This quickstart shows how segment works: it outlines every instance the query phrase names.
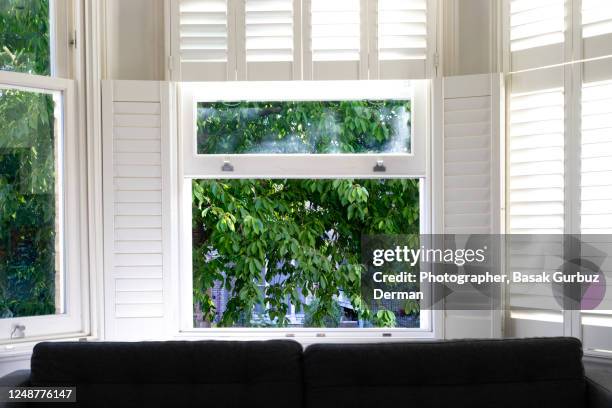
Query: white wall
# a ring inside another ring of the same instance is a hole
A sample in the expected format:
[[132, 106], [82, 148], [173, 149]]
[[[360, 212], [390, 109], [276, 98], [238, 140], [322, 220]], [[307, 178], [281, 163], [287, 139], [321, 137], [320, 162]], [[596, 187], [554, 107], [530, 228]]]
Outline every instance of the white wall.
[[105, 19], [105, 30], [106, 51], [104, 68], [105, 74], [103, 79], [142, 80], [164, 80], [164, 63], [165, 59], [164, 42], [164, 0], [106, 0]]
[[481, 74], [499, 71], [497, 61], [498, 49], [497, 26], [497, 14], [501, 5], [501, 0], [443, 0], [444, 14], [443, 38], [444, 76]]

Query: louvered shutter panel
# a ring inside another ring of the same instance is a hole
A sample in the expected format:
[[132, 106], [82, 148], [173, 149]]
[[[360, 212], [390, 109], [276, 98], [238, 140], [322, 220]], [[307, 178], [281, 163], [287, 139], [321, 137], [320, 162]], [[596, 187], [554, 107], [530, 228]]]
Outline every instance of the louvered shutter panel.
[[514, 234], [562, 234], [564, 230], [564, 93], [562, 87], [531, 92], [512, 94], [510, 100], [510, 132], [509, 143], [510, 147], [509, 162], [509, 231]]
[[366, 33], [367, 0], [304, 0], [304, 42], [305, 46], [304, 59], [304, 78], [318, 80], [341, 79], [366, 79], [368, 74], [367, 69], [367, 37]]
[[[508, 246], [508, 267], [510, 271], [520, 271], [526, 274], [535, 274], [556, 269], [563, 264], [564, 244], [563, 236], [566, 218], [565, 165], [565, 94], [564, 90], [565, 72], [563, 66], [510, 75], [507, 171], [507, 231], [512, 234]], [[515, 337], [546, 336], [563, 335], [563, 317], [560, 305], [555, 299], [551, 287], [541, 284], [512, 283], [508, 290], [510, 317], [507, 322], [508, 335]]]
[[510, 34], [511, 71], [518, 71], [531, 68], [547, 66], [562, 63], [565, 57], [564, 48], [566, 24], [565, 20], [566, 10], [566, 0], [510, 0]]
[[370, 36], [374, 42], [370, 45], [370, 77], [384, 79], [414, 79], [426, 77], [426, 70], [428, 30], [427, 20], [428, 14], [428, 0], [369, 0], [377, 6], [377, 10], [370, 6]]
[[582, 19], [583, 57], [586, 59], [612, 55], [612, 3], [608, 0], [582, 0]]
[[[240, 59], [245, 59], [239, 66], [239, 79], [256, 80], [284, 80], [301, 79], [301, 2], [297, 0], [244, 0], [244, 53], [240, 53]], [[245, 67], [246, 73], [242, 72], [241, 66]], [[239, 38], [239, 43], [243, 42]]]
[[218, 81], [235, 79], [236, 61], [234, 11], [234, 0], [175, 0], [173, 4], [172, 31], [172, 50], [174, 61], [173, 68], [176, 72], [175, 79], [186, 81], [195, 81], [214, 80]]
[[[450, 77], [443, 80], [442, 107], [443, 126], [442, 149], [434, 152], [437, 157], [444, 156], [443, 167], [439, 169], [443, 176], [441, 183], [443, 187], [443, 233], [448, 234], [458, 234], [457, 240], [464, 239], [470, 234], [497, 234], [501, 232], [501, 201], [502, 197], [500, 168], [502, 155], [500, 141], [503, 111], [502, 91], [503, 87], [499, 74]], [[501, 312], [488, 303], [482, 306], [482, 310], [461, 310], [461, 302], [466, 301], [461, 295], [461, 287], [445, 300], [445, 330], [447, 338], [474, 337], [496, 337], [502, 333], [494, 327], [501, 321]], [[471, 305], [475, 299], [472, 292], [469, 298]], [[482, 300], [490, 302], [490, 298]]]
[[583, 87], [582, 104], [582, 147], [581, 156], [582, 160], [581, 173], [581, 233], [586, 234], [612, 234], [612, 81], [602, 81], [604, 82], [585, 83]]
[[[581, 129], [580, 207], [582, 242], [581, 257], [587, 261], [599, 266], [605, 277], [606, 287], [606, 296], [600, 304], [597, 299], [593, 302], [588, 298], [582, 301], [587, 305], [582, 312], [582, 339], [585, 348], [596, 352], [612, 353], [612, 302], [609, 294], [612, 293], [612, 261], [610, 257], [612, 251], [612, 169], [612, 58], [588, 62], [584, 64], [584, 82], [582, 86]], [[612, 4], [608, 4], [608, 9], [612, 9]]]
[[151, 339], [163, 337], [169, 313], [169, 269], [170, 251], [167, 236], [170, 229], [169, 209], [171, 200], [170, 191], [165, 188], [170, 178], [168, 160], [170, 138], [168, 85], [157, 82], [123, 81], [105, 81], [103, 85], [104, 219], [105, 336], [109, 339]]

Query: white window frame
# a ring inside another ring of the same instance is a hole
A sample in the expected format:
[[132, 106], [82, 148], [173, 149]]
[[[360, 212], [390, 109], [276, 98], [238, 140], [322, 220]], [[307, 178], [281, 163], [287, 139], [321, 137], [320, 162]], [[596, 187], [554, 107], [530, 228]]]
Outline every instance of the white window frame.
[[[193, 289], [191, 221], [193, 179], [265, 178], [299, 178], [322, 179], [345, 178], [420, 178], [421, 234], [431, 233], [431, 180], [429, 167], [430, 141], [428, 136], [430, 127], [430, 80], [413, 81], [319, 81], [299, 82], [183, 83], [178, 85], [178, 155], [179, 239], [178, 326], [179, 337], [260, 339], [290, 337], [305, 343], [325, 341], [360, 341], [364, 340], [391, 341], [414, 338], [435, 338], [438, 314], [431, 310], [421, 310], [421, 328], [370, 328], [348, 329], [312, 328], [280, 328], [262, 329], [240, 328], [193, 328]], [[347, 154], [224, 154], [198, 155], [196, 143], [197, 127], [197, 103], [225, 100], [273, 100], [278, 101], [360, 99], [396, 99], [407, 98], [412, 99], [412, 142], [411, 153]], [[380, 159], [388, 169], [386, 173], [375, 173], [372, 169]], [[226, 161], [234, 167], [233, 173], [224, 172], [220, 169]]]
[[[83, 211], [81, 207], [82, 185], [79, 156], [83, 142], [77, 138], [76, 129], [77, 118], [75, 82], [71, 80], [42, 76], [0, 71], [0, 87], [40, 93], [61, 94], [61, 106], [55, 107], [62, 111], [61, 122], [56, 125], [58, 140], [61, 156], [62, 171], [57, 180], [62, 184], [60, 223], [63, 251], [55, 256], [62, 256], [62, 278], [64, 285], [65, 308], [63, 314], [0, 319], [0, 344], [24, 342], [29, 342], [37, 339], [84, 335], [87, 327], [87, 275], [82, 273], [82, 263], [81, 228]], [[26, 325], [25, 338], [9, 338], [15, 324], [22, 324]]]
[[[64, 189], [62, 199], [64, 203], [63, 213], [69, 215], [64, 221], [64, 280], [66, 284], [65, 314], [14, 318], [0, 321], [0, 362], [13, 356], [28, 355], [36, 342], [43, 340], [87, 338], [94, 339], [103, 333], [102, 320], [92, 313], [102, 308], [102, 286], [97, 277], [91, 274], [100, 268], [96, 252], [100, 247], [96, 232], [96, 225], [103, 223], [97, 207], [101, 174], [93, 165], [101, 156], [101, 146], [96, 145], [98, 138], [96, 107], [100, 105], [95, 97], [99, 92], [96, 80], [99, 76], [98, 58], [96, 51], [99, 47], [98, 28], [100, 6], [90, 4], [84, 0], [49, 0], [50, 54], [50, 76], [43, 76], [0, 71], [0, 85], [38, 92], [58, 92], [62, 94], [62, 105], [55, 108], [63, 110], [63, 177]], [[6, 324], [10, 327], [13, 323], [26, 324], [25, 338], [8, 339]], [[85, 43], [92, 52], [85, 54]], [[85, 30], [93, 34], [86, 38]]]

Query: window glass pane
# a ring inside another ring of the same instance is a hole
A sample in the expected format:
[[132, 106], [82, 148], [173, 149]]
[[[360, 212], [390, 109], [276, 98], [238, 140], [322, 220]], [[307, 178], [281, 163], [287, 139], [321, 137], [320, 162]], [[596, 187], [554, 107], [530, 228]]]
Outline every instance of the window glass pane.
[[0, 0], [0, 70], [11, 71], [43, 75], [50, 75], [51, 70], [50, 51], [49, 0]]
[[241, 102], [198, 102], [197, 139], [197, 150], [199, 154], [260, 153], [300, 153], [315, 154], [338, 153], [411, 153], [411, 100], [350, 101], [341, 101]]
[[59, 96], [11, 89], [0, 89], [0, 318], [31, 316], [63, 313], [61, 274], [60, 231], [61, 220], [60, 214], [61, 202], [59, 173], [60, 151], [56, 134], [59, 124], [54, 112], [59, 103]]
[[194, 327], [330, 327], [334, 328], [387, 327], [420, 328], [420, 304], [416, 301], [383, 301], [370, 309], [361, 298], [361, 234], [419, 234], [419, 181], [414, 179], [322, 180], [285, 180], [259, 179], [255, 180], [194, 180], [192, 184], [193, 202], [193, 267]]

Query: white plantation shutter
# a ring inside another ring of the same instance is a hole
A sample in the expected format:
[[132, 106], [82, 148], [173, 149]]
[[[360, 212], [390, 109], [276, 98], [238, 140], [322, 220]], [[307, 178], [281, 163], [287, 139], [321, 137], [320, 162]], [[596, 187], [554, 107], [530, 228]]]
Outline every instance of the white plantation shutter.
[[171, 41], [169, 65], [171, 79], [179, 81], [261, 80], [423, 79], [429, 76], [429, 64], [435, 55], [435, 8], [436, 0], [170, 0], [170, 23]]
[[581, 192], [581, 233], [586, 234], [612, 234], [612, 80], [603, 82], [587, 83], [583, 84], [582, 105]]
[[582, 0], [582, 21], [583, 53], [584, 58], [591, 58], [612, 55], [612, 3], [608, 0]]
[[611, 60], [607, 59], [584, 63], [584, 82], [582, 86], [581, 125], [580, 214], [580, 228], [583, 235], [582, 258], [599, 265], [605, 277], [606, 287], [606, 295], [604, 301], [593, 310], [584, 310], [581, 314], [582, 340], [586, 349], [596, 353], [605, 352], [608, 356], [612, 349], [612, 273], [612, 238], [612, 155], [612, 71], [610, 67]]
[[558, 64], [564, 62], [564, 47], [566, 24], [565, 18], [566, 12], [566, 0], [510, 0], [509, 40], [511, 57], [510, 65], [510, 71], [517, 71], [532, 68]]
[[175, 61], [172, 68], [177, 72], [177, 78], [185, 81], [198, 80], [223, 80], [234, 79], [236, 66], [233, 30], [233, 0], [176, 0], [173, 4], [173, 23], [172, 42]]
[[109, 339], [152, 339], [164, 336], [170, 312], [169, 280], [171, 252], [168, 236], [171, 224], [170, 215], [171, 191], [167, 188], [170, 177], [169, 149], [171, 137], [169, 121], [169, 89], [166, 83], [131, 81], [105, 81], [103, 85], [104, 212], [105, 224], [104, 228], [105, 336]]
[[[441, 180], [434, 180], [434, 185], [438, 183], [443, 186], [443, 210], [439, 217], [443, 220], [443, 228], [439, 231], [448, 234], [496, 234], [501, 232], [501, 201], [502, 197], [500, 168], [502, 157], [500, 139], [503, 111], [503, 102], [501, 94], [503, 88], [499, 75], [489, 74], [443, 78], [441, 101], [442, 130], [441, 147], [433, 151], [436, 157], [444, 156], [444, 161], [436, 171], [443, 176]], [[490, 299], [484, 298], [483, 310], [461, 310], [461, 303], [466, 300], [460, 296], [462, 291], [458, 290], [445, 300], [445, 330], [447, 338], [484, 337], [497, 337], [501, 333], [495, 328], [499, 325], [501, 314], [490, 305]], [[473, 293], [471, 293], [470, 302], [474, 301]]]
[[250, 80], [281, 80], [300, 79], [301, 73], [301, 54], [300, 31], [301, 2], [296, 0], [245, 0], [244, 22], [245, 27], [244, 31], [245, 35], [244, 42], [246, 66], [246, 74], [239, 73], [239, 78]]
[[367, 4], [366, 0], [304, 0], [304, 42], [305, 46], [304, 59], [304, 78], [317, 80], [332, 79], [367, 79], [367, 43], [366, 28]]
[[[510, 77], [507, 149], [507, 206], [506, 221], [507, 232], [515, 235], [509, 236], [512, 240], [508, 247], [508, 271], [521, 271], [525, 274], [536, 274], [557, 269], [563, 263], [564, 245], [563, 234], [566, 229], [566, 147], [565, 134], [566, 122], [565, 113], [566, 99], [564, 87], [565, 72], [563, 67], [514, 74]], [[549, 285], [513, 283], [507, 289], [510, 315], [507, 320], [506, 334], [512, 337], [555, 336], [564, 334], [563, 313]]]
[[370, 46], [371, 70], [370, 77], [384, 79], [422, 78], [426, 77], [426, 68], [428, 33], [428, 0], [378, 0], [377, 19], [371, 19], [370, 23], [371, 37], [374, 41]]
[[562, 87], [523, 93], [515, 93], [510, 96], [509, 151], [508, 159], [509, 163], [508, 189], [509, 193], [509, 231], [514, 234], [562, 234], [564, 230], [564, 93]]

